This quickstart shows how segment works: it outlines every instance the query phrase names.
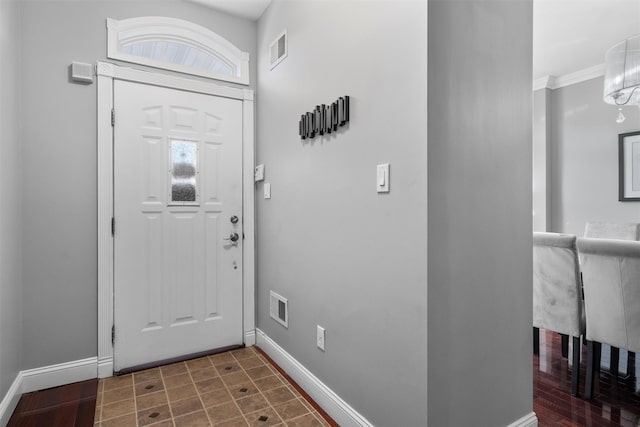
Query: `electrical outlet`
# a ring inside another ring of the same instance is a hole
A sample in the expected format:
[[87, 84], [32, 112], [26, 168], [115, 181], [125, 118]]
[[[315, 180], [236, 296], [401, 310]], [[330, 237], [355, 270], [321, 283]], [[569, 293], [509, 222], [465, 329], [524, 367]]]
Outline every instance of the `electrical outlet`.
[[317, 324], [317, 347], [323, 351], [325, 351], [325, 329]]

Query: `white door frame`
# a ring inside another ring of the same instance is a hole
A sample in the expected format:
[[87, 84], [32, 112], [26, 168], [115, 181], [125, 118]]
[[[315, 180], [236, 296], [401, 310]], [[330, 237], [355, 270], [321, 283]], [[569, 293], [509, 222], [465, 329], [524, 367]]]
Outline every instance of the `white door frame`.
[[97, 91], [98, 193], [98, 378], [113, 376], [113, 346], [112, 341], [114, 281], [114, 249], [112, 231], [113, 203], [114, 197], [113, 190], [113, 139], [112, 112], [114, 99], [113, 80], [120, 80], [134, 82], [241, 100], [243, 104], [243, 136], [242, 140], [243, 164], [243, 230], [244, 234], [242, 283], [243, 287], [243, 328], [244, 342], [247, 346], [255, 344], [255, 254], [254, 167], [254, 94], [253, 90], [222, 86], [211, 83], [179, 77], [127, 68], [101, 61], [97, 62]]

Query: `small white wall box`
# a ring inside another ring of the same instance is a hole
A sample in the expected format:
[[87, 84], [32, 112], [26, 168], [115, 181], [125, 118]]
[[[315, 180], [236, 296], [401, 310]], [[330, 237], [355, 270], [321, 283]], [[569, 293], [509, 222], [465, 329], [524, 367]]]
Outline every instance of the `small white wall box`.
[[288, 328], [288, 300], [280, 295], [270, 290], [270, 317], [282, 325], [286, 328]]
[[93, 68], [92, 64], [77, 62], [72, 62], [71, 67], [71, 77], [74, 82], [77, 82], [89, 84], [93, 83]]
[[271, 43], [269, 47], [270, 55], [270, 69], [274, 68], [287, 57], [288, 53], [288, 40], [287, 31], [286, 29], [281, 33], [280, 33], [276, 39]]

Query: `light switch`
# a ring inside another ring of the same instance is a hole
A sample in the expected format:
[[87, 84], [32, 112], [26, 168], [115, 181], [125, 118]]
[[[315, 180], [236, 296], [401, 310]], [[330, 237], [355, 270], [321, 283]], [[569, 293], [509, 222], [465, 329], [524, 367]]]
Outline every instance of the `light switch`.
[[255, 167], [254, 177], [254, 181], [256, 182], [263, 181], [265, 177], [265, 168], [264, 164], [260, 164]]
[[384, 163], [386, 164], [381, 164], [377, 165], [377, 193], [385, 193], [389, 192], [389, 163]]
[[270, 199], [271, 197], [271, 187], [270, 183], [265, 183], [264, 186], [263, 191], [264, 189], [264, 199]]

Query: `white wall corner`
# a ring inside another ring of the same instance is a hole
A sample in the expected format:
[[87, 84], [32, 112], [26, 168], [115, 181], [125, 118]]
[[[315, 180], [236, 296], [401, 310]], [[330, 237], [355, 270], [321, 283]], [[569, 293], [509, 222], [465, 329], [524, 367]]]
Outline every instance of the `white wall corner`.
[[373, 427], [373, 425], [308, 370], [261, 330], [256, 328], [257, 346], [263, 350], [295, 381], [340, 425], [344, 427], [358, 427], [362, 426]]
[[113, 376], [113, 357], [103, 357], [98, 359], [97, 364], [98, 364], [97, 368], [97, 372], [98, 378], [105, 378]]
[[244, 100], [254, 101], [254, 90], [248, 89], [244, 89]]
[[508, 425], [510, 426], [507, 427], [537, 427], [538, 425], [538, 420], [536, 414], [532, 412], [528, 414]]
[[6, 394], [0, 402], [0, 426], [6, 426], [8, 423], [16, 407], [23, 392], [23, 383], [22, 372], [19, 372]]
[[64, 385], [76, 382], [97, 378], [98, 361], [97, 357], [83, 359], [44, 367], [21, 371], [22, 379], [22, 388], [21, 393], [26, 393]]

